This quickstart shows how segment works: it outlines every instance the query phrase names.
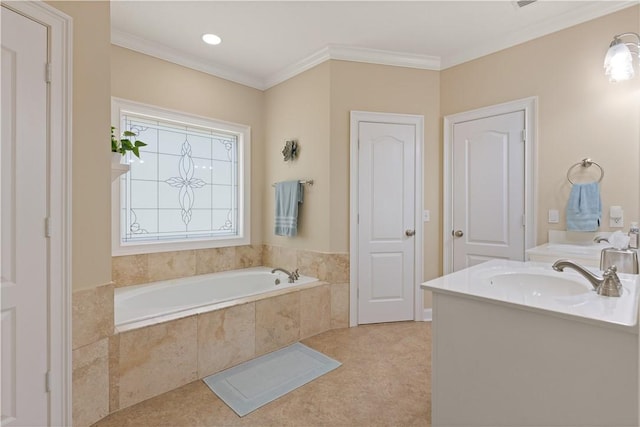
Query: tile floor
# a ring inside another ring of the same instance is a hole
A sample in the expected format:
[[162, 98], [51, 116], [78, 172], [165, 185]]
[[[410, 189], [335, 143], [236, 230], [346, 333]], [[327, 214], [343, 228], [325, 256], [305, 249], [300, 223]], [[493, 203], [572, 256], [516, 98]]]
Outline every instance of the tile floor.
[[430, 426], [431, 406], [430, 374], [431, 368], [431, 324], [426, 322], [400, 322], [396, 323], [369, 325], [329, 331], [301, 341], [305, 344], [341, 362], [341, 367], [241, 418], [229, 408], [199, 380], [113, 414], [96, 423], [93, 427], [162, 426], [186, 427], [197, 426], [294, 426], [299, 427], [332, 426], [401, 426]]

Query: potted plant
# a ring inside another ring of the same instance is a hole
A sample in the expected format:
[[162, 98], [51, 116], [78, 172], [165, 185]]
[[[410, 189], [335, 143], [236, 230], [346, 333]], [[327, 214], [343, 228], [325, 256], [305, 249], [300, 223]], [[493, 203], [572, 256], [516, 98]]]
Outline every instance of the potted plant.
[[113, 161], [117, 163], [126, 155], [128, 151], [132, 152], [136, 157], [140, 158], [139, 148], [147, 145], [147, 144], [136, 139], [136, 133], [127, 130], [123, 132], [123, 137], [119, 139], [115, 134], [115, 127], [111, 125], [111, 150], [113, 154]]

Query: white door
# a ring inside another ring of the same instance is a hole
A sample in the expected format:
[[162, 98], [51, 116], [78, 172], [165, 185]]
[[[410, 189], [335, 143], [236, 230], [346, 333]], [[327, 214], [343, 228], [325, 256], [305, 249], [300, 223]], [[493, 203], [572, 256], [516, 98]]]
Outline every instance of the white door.
[[407, 124], [359, 122], [358, 197], [359, 213], [358, 236], [358, 324], [410, 320], [414, 320], [414, 288], [416, 284], [414, 262], [416, 220], [415, 215], [415, 164], [416, 126]]
[[47, 61], [47, 28], [2, 6], [1, 11], [2, 41], [2, 106], [0, 168], [1, 200], [1, 319], [1, 394], [2, 426], [40, 426], [48, 424], [48, 397], [45, 378], [48, 368], [48, 275], [47, 271], [48, 247], [45, 235], [45, 219], [47, 215], [47, 85], [45, 79], [45, 68]]
[[525, 111], [517, 111], [455, 124], [453, 130], [453, 179], [452, 188], [453, 210], [453, 271], [459, 270], [495, 258], [524, 260], [525, 240]]

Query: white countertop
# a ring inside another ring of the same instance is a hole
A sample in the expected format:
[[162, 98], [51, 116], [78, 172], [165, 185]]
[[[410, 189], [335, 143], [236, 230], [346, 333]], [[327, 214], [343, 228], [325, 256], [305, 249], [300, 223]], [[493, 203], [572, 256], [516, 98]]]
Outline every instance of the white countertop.
[[[583, 276], [568, 268], [561, 272], [554, 271], [549, 264], [543, 263], [502, 260], [493, 260], [423, 283], [422, 288], [429, 291], [472, 297], [570, 316], [579, 319], [629, 327], [636, 327], [638, 316], [638, 302], [640, 282], [640, 275], [619, 274], [623, 288], [622, 295], [618, 297], [601, 296], [592, 290], [593, 286]], [[555, 293], [553, 287], [542, 287], [539, 291], [530, 287], [522, 287], [515, 283], [511, 286], [497, 286], [492, 279], [498, 276], [504, 278], [506, 274], [514, 278], [533, 275], [538, 276], [544, 282], [544, 276], [549, 277], [550, 281], [569, 280], [574, 290], [582, 284], [585, 288], [584, 292], [575, 294], [560, 291]], [[601, 277], [601, 272], [596, 268], [586, 268]]]
[[594, 260], [599, 261], [602, 249], [611, 247], [612, 245], [606, 242], [602, 242], [602, 243], [583, 245], [567, 243], [546, 243], [527, 250], [526, 253], [546, 256], [567, 257], [593, 258]]

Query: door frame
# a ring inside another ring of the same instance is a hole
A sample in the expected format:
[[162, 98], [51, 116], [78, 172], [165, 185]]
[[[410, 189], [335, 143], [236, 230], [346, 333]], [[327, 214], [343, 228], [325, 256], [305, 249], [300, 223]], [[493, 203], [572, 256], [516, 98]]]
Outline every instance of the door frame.
[[50, 80], [48, 87], [48, 158], [49, 172], [48, 176], [49, 242], [49, 295], [48, 299], [49, 319], [49, 425], [71, 425], [72, 419], [72, 331], [71, 327], [72, 299], [71, 235], [72, 229], [71, 213], [72, 177], [71, 169], [72, 139], [72, 18], [42, 1], [17, 1], [2, 4], [6, 7], [47, 27]]
[[423, 172], [424, 116], [416, 115], [360, 111], [352, 110], [350, 114], [350, 283], [349, 326], [353, 327], [358, 325], [358, 285], [359, 281], [358, 250], [358, 243], [359, 233], [358, 226], [359, 150], [358, 146], [359, 122], [369, 122], [413, 125], [415, 129], [415, 205], [414, 220], [415, 228], [414, 251], [414, 321], [424, 320], [424, 311], [423, 292], [420, 286], [423, 279], [423, 223], [422, 219], [423, 205]]
[[444, 200], [443, 211], [443, 274], [453, 273], [453, 238], [451, 234], [453, 227], [453, 132], [455, 124], [518, 111], [524, 111], [525, 117], [525, 198], [525, 250], [534, 246], [537, 232], [537, 193], [536, 189], [537, 175], [537, 110], [538, 98], [534, 96], [446, 116], [444, 118], [443, 177], [444, 181], [443, 196]]

